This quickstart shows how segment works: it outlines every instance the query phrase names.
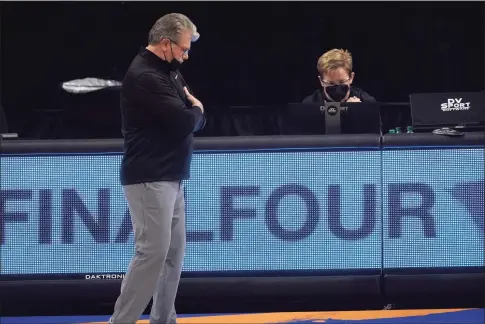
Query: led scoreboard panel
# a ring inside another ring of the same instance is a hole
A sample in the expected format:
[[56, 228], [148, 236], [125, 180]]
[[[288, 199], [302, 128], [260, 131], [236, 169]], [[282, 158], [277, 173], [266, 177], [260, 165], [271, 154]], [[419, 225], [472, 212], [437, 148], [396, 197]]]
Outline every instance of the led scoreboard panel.
[[[354, 271], [374, 269], [479, 267], [484, 265], [483, 233], [484, 159], [484, 146], [436, 147], [403, 147], [396, 149], [327, 146], [290, 149], [197, 150], [193, 157], [191, 178], [185, 182], [187, 230], [187, 246], [184, 273], [214, 272], [297, 271]], [[114, 274], [124, 274], [134, 251], [131, 223], [119, 181], [120, 153], [81, 152], [61, 153], [52, 152], [40, 154], [28, 153], [6, 153], [1, 156], [0, 224], [1, 264], [0, 273], [3, 277]]]

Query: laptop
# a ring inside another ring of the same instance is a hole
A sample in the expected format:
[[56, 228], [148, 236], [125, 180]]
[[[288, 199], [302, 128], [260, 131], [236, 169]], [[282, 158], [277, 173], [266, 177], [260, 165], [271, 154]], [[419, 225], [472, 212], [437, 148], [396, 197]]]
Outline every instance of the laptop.
[[[326, 126], [326, 118], [330, 118], [325, 112], [326, 107], [323, 105], [296, 103], [291, 103], [287, 105], [287, 110], [283, 119], [283, 135], [319, 135], [328, 134], [329, 132]], [[340, 113], [340, 134], [381, 134], [381, 128], [380, 103], [340, 103], [341, 110]], [[327, 103], [327, 108], [332, 107], [332, 103]]]
[[465, 92], [443, 93], [430, 93], [410, 94], [410, 100], [411, 114], [413, 126], [415, 131], [427, 131], [443, 127], [456, 128], [473, 131], [482, 129], [485, 125], [485, 91], [480, 92]]

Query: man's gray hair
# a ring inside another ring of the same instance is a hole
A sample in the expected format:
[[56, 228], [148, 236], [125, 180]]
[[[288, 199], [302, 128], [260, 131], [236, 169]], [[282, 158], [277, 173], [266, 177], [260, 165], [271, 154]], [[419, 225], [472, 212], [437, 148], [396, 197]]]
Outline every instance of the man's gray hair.
[[197, 41], [200, 36], [194, 23], [186, 16], [182, 14], [178, 13], [170, 13], [159, 18], [155, 23], [151, 29], [149, 33], [148, 42], [151, 45], [155, 45], [159, 43], [162, 39], [166, 38], [176, 42], [178, 41], [179, 37], [183, 32], [187, 30], [192, 33], [192, 42]]

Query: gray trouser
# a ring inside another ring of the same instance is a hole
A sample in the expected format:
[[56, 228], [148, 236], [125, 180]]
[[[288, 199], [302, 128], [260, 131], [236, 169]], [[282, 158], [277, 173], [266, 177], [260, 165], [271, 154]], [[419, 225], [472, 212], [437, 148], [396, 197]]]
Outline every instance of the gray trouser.
[[176, 313], [174, 305], [181, 273], [186, 243], [185, 230], [185, 212], [183, 187], [180, 181], [165, 181], [124, 186], [123, 190], [128, 203], [132, 221], [136, 251], [121, 286], [121, 292], [116, 302], [110, 323], [130, 324], [135, 323], [139, 319], [153, 295], [153, 303], [150, 315], [150, 324], [160, 323], [161, 324], [176, 323]]

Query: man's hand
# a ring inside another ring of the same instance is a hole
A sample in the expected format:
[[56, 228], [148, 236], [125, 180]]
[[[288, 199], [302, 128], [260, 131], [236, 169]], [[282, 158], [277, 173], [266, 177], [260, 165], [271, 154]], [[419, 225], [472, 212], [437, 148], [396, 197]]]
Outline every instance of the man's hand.
[[358, 97], [352, 96], [354, 97], [350, 97], [347, 101], [348, 102], [361, 102], [361, 101]]
[[187, 96], [187, 99], [190, 101], [193, 106], [197, 106], [201, 108], [203, 114], [204, 112], [203, 104], [196, 98], [191, 94], [190, 93], [186, 87], [182, 88]]

